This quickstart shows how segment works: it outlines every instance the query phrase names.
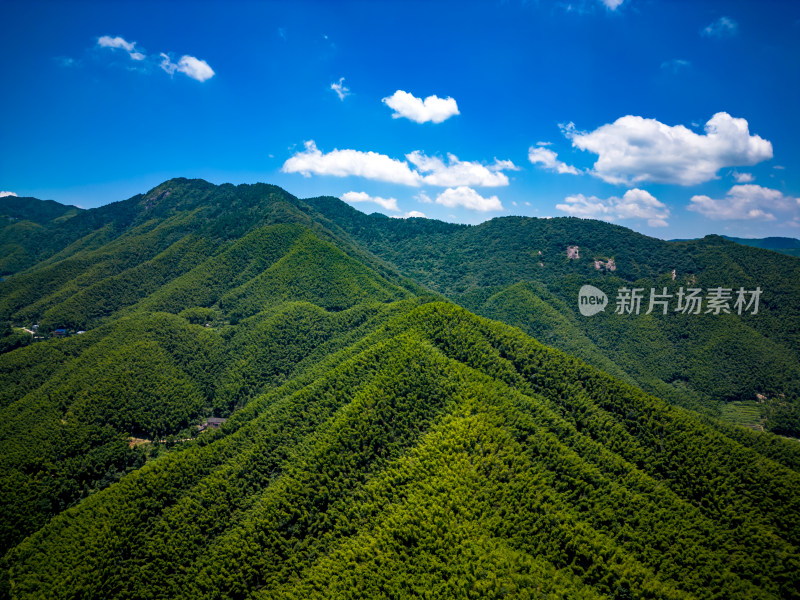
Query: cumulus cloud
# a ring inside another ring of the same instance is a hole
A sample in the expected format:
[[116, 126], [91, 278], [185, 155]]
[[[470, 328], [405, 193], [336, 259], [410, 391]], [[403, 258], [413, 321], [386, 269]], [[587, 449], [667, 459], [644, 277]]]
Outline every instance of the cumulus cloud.
[[460, 186], [456, 188], [448, 188], [437, 196], [436, 203], [447, 207], [461, 207], [481, 212], [496, 211], [502, 210], [503, 206], [497, 196], [492, 196], [487, 198], [483, 197], [470, 187], [464, 186]]
[[145, 55], [135, 49], [135, 42], [128, 42], [121, 37], [102, 36], [98, 40], [98, 45], [105, 48], [120, 49], [125, 50], [133, 60], [140, 61], [146, 59]]
[[396, 198], [384, 198], [377, 196], [371, 196], [364, 192], [356, 192], [352, 191], [346, 193], [341, 196], [341, 199], [346, 202], [352, 202], [356, 203], [363, 202], [370, 202], [375, 203], [390, 211], [399, 211]]
[[700, 31], [703, 36], [717, 38], [727, 37], [735, 35], [738, 31], [738, 23], [731, 18], [726, 16], [722, 16]]
[[424, 183], [444, 187], [470, 186], [487, 187], [507, 186], [510, 182], [502, 170], [519, 170], [510, 160], [501, 161], [496, 159], [493, 165], [486, 166], [478, 162], [460, 161], [454, 154], [447, 154], [447, 164], [439, 157], [429, 157], [418, 151], [406, 155], [407, 160], [415, 166], [419, 172], [428, 174], [423, 177]]
[[312, 140], [305, 142], [305, 150], [296, 154], [288, 159], [281, 168], [284, 173], [300, 173], [307, 177], [312, 174], [342, 177], [349, 176], [357, 176], [370, 179], [413, 186], [420, 186], [422, 177], [411, 169], [405, 161], [401, 161], [371, 151], [365, 152], [350, 149], [340, 150], [336, 149], [328, 153], [323, 154]]
[[705, 195], [695, 195], [690, 200], [691, 204], [687, 208], [714, 220], [759, 220], [772, 221], [776, 220], [775, 213], [783, 213], [788, 217], [792, 212], [797, 216], [796, 212], [800, 199], [786, 196], [780, 191], [753, 184], [734, 185], [723, 199], [713, 199]]
[[0, 197], [4, 197], [9, 196], [17, 197], [17, 194], [13, 192], [9, 191], [0, 191]]
[[342, 76], [338, 82], [331, 83], [330, 88], [332, 90], [338, 95], [339, 99], [343, 101], [346, 96], [350, 95], [350, 89], [344, 86], [344, 78]]
[[556, 205], [557, 209], [573, 216], [606, 220], [610, 221], [616, 219], [645, 219], [650, 227], [663, 227], [668, 225], [667, 219], [671, 216], [669, 209], [648, 192], [634, 187], [626, 192], [622, 198], [612, 196], [607, 199], [601, 199], [595, 196], [586, 196], [581, 194], [565, 197], [565, 203]]
[[366, 152], [348, 149], [322, 153], [312, 140], [305, 142], [305, 150], [297, 153], [286, 161], [283, 166], [283, 171], [287, 173], [300, 173], [307, 177], [312, 174], [340, 176], [358, 176], [370, 179], [412, 186], [426, 184], [443, 187], [475, 186], [484, 187], [495, 187], [509, 185], [509, 178], [501, 171], [519, 169], [511, 161], [495, 159], [494, 163], [487, 166], [477, 162], [461, 161], [454, 155], [448, 154], [447, 162], [437, 157], [429, 157], [417, 150], [405, 156], [408, 162], [392, 158], [372, 151]]
[[532, 164], [540, 164], [546, 169], [562, 174], [580, 174], [576, 168], [561, 161], [557, 160], [557, 153], [544, 147], [545, 143], [540, 142], [536, 145], [529, 148], [528, 156], [529, 160]]
[[429, 96], [423, 100], [401, 90], [397, 90], [392, 96], [384, 98], [381, 101], [394, 110], [392, 118], [406, 118], [419, 123], [431, 122], [440, 123], [452, 116], [460, 114], [455, 99], [450, 97], [440, 98], [435, 95]]
[[725, 167], [755, 164], [773, 157], [772, 143], [756, 135], [750, 135], [747, 120], [735, 118], [724, 112], [716, 113], [706, 124], [704, 135], [697, 134], [682, 125], [668, 126], [656, 120], [630, 115], [622, 117], [591, 132], [578, 132], [572, 123], [562, 127], [563, 132], [572, 142], [575, 147], [599, 155], [592, 173], [607, 182], [628, 185], [647, 181], [685, 185], [693, 185], [715, 179], [719, 170]]
[[182, 56], [177, 63], [172, 62], [170, 57], [164, 53], [160, 54], [162, 60], [159, 67], [171, 75], [176, 71], [183, 73], [195, 80], [203, 82], [213, 77], [215, 73], [206, 61], [187, 55]]
[[750, 183], [754, 181], [755, 177], [751, 173], [743, 172], [739, 172], [735, 170], [732, 173], [732, 174], [737, 183]]

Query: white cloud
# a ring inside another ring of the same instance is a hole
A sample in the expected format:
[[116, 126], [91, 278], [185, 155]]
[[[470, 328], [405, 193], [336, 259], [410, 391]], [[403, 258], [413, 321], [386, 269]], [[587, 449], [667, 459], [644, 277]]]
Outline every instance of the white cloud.
[[10, 196], [17, 197], [17, 194], [13, 192], [9, 191], [0, 191], [0, 197], [5, 197]]
[[370, 179], [413, 186], [420, 186], [422, 177], [418, 173], [410, 169], [407, 163], [371, 151], [365, 152], [350, 149], [340, 150], [336, 149], [325, 154], [318, 150], [313, 140], [305, 142], [305, 151], [297, 153], [286, 161], [281, 170], [286, 173], [300, 173], [307, 177], [312, 174], [342, 177], [349, 176], [357, 176]]
[[195, 80], [203, 82], [213, 77], [215, 73], [206, 61], [187, 55], [182, 56], [177, 63], [173, 63], [167, 54], [161, 53], [160, 55], [162, 59], [160, 66], [162, 69], [171, 75], [176, 71], [183, 73]]
[[735, 35], [738, 31], [738, 23], [731, 18], [726, 16], [723, 16], [710, 24], [701, 31], [701, 35], [708, 37], [713, 37], [720, 38]]
[[753, 184], [734, 185], [723, 199], [713, 199], [705, 195], [695, 195], [690, 200], [689, 210], [696, 211], [713, 220], [761, 220], [772, 221], [776, 220], [775, 213], [792, 213], [800, 203], [800, 199], [786, 196], [780, 191]]
[[622, 117], [591, 132], [578, 132], [572, 123], [562, 127], [565, 136], [572, 140], [573, 146], [599, 155], [592, 173], [607, 182], [618, 184], [629, 184], [649, 181], [685, 185], [693, 185], [714, 179], [720, 168], [755, 164], [773, 157], [772, 143], [756, 135], [750, 135], [747, 120], [733, 117], [723, 111], [714, 115], [705, 125], [705, 135], [700, 135], [681, 125], [669, 126], [655, 120], [630, 115]]
[[[474, 186], [485, 187], [508, 186], [509, 180], [502, 170], [519, 170], [510, 160], [497, 160], [488, 166], [477, 162], [461, 161], [454, 155], [448, 153], [447, 164], [439, 157], [429, 157], [418, 150], [406, 155], [408, 162], [370, 151], [366, 152], [348, 149], [322, 153], [312, 140], [305, 142], [305, 150], [297, 153], [284, 163], [282, 170], [287, 173], [300, 173], [305, 176], [316, 175], [352, 176], [418, 187], [423, 184], [445, 187]], [[424, 192], [417, 196], [418, 201], [425, 202], [427, 197]]]
[[[214, 72], [207, 62], [188, 55], [183, 55], [177, 63], [173, 63], [167, 54], [161, 52], [160, 56], [162, 60], [159, 67], [171, 75], [176, 71], [183, 73], [196, 80], [202, 82], [207, 80], [214, 76]], [[102, 47], [125, 50], [133, 60], [142, 61], [147, 57], [135, 49], [135, 42], [128, 42], [121, 37], [102, 36], [98, 40], [98, 45]]]
[[540, 142], [536, 145], [529, 148], [528, 156], [529, 160], [532, 164], [540, 164], [545, 168], [556, 172], [560, 174], [579, 174], [579, 171], [573, 166], [557, 160], [557, 153], [546, 148], [544, 142]]
[[663, 227], [668, 225], [667, 219], [671, 216], [669, 209], [648, 192], [634, 187], [626, 192], [622, 198], [612, 196], [607, 199], [601, 199], [595, 196], [585, 196], [581, 194], [565, 197], [565, 203], [556, 205], [557, 209], [573, 216], [606, 220], [610, 221], [616, 219], [645, 219], [650, 227]]
[[401, 90], [397, 90], [393, 95], [382, 99], [385, 104], [394, 110], [392, 118], [407, 118], [418, 123], [424, 123], [430, 121], [434, 123], [440, 123], [452, 116], [460, 114], [455, 99], [449, 97], [444, 99], [434, 95], [428, 97], [423, 100]]
[[621, 5], [624, 1], [625, 0], [601, 0], [602, 2], [608, 9], [613, 11]]
[[755, 177], [751, 173], [743, 172], [739, 172], [735, 170], [732, 173], [732, 174], [737, 183], [750, 183], [754, 181]]
[[135, 42], [128, 42], [121, 37], [102, 36], [98, 40], [98, 45], [102, 47], [125, 50], [133, 60], [140, 61], [146, 59], [145, 55], [135, 49]]
[[425, 214], [419, 211], [412, 210], [402, 215], [392, 215], [392, 218], [400, 218], [404, 219], [409, 218], [426, 218]]
[[162, 52], [160, 55], [162, 59], [160, 66], [164, 71], [171, 75], [177, 70], [177, 64], [173, 63], [168, 55]]
[[418, 202], [423, 203], [432, 203], [433, 201], [427, 194], [426, 192], [422, 191], [419, 193], [414, 197]]
[[510, 160], [500, 161], [496, 159], [494, 164], [486, 166], [477, 162], [461, 161], [453, 154], [448, 154], [448, 160], [447, 164], [439, 157], [429, 157], [418, 151], [405, 155], [409, 162], [413, 164], [421, 173], [429, 173], [423, 177], [424, 183], [444, 187], [470, 186], [489, 187], [507, 186], [510, 182], [502, 170], [519, 170]]
[[208, 80], [215, 75], [215, 73], [206, 61], [187, 55], [183, 55], [178, 62], [178, 71], [183, 73], [191, 78], [201, 82]]
[[118, 36], [113, 38], [109, 36], [103, 36], [98, 39], [98, 44], [102, 47], [125, 49], [128, 52], [134, 52], [135, 43], [131, 43]]
[[377, 196], [371, 196], [364, 192], [355, 192], [351, 191], [346, 193], [341, 196], [341, 199], [346, 202], [370, 202], [375, 203], [390, 211], [399, 211], [396, 198], [384, 198]]
[[635, 218], [648, 220], [648, 225], [654, 227], [667, 226], [666, 220], [669, 216], [670, 212], [666, 205], [659, 201], [647, 191], [636, 188], [627, 191], [621, 199], [616, 201], [614, 205], [617, 217], [621, 219], [631, 219]]
[[436, 203], [447, 207], [461, 207], [482, 212], [503, 210], [501, 203], [497, 196], [492, 196], [488, 198], [483, 197], [470, 187], [464, 186], [460, 186], [456, 188], [448, 188], [437, 196]]
[[343, 83], [345, 78], [342, 76], [338, 82], [331, 83], [330, 88], [332, 90], [338, 95], [339, 99], [343, 101], [346, 96], [350, 95], [350, 89], [346, 87]]

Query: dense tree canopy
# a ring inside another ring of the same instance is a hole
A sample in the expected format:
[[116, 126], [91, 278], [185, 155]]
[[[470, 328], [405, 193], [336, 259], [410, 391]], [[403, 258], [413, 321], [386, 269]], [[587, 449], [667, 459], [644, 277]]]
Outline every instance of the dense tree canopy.
[[[90, 211], [22, 203], [0, 236], [0, 247], [19, 246], [0, 291], [0, 528], [0, 598], [676, 598], [797, 598], [800, 587], [800, 443], [740, 425], [763, 425], [785, 435], [798, 435], [799, 330], [798, 259], [716, 238], [667, 244], [612, 225], [571, 219], [497, 219], [477, 227], [361, 215], [336, 199], [299, 200], [272, 186], [214, 186], [203, 181], [171, 180], [142, 196]], [[764, 289], [759, 314], [602, 314], [587, 320], [577, 309], [577, 290], [588, 281], [611, 294], [620, 287], [740, 286]], [[594, 261], [611, 259], [617, 270], [596, 269]], [[579, 245], [581, 259], [568, 259], [566, 245]], [[27, 238], [15, 227], [23, 222], [39, 235]], [[226, 419], [219, 429], [204, 425], [210, 417]]]

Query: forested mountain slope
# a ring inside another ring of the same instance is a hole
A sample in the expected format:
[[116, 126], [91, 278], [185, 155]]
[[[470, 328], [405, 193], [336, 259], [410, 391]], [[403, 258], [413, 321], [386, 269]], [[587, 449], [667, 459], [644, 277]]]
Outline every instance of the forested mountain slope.
[[[800, 437], [800, 259], [733, 243], [717, 235], [686, 242], [663, 242], [608, 223], [571, 218], [540, 219], [516, 217], [494, 219], [477, 226], [457, 225], [423, 219], [392, 220], [379, 215], [364, 215], [336, 199], [323, 197], [307, 201], [357, 241], [410, 277], [478, 313], [517, 326], [539, 339], [677, 404], [707, 411], [727, 419]], [[700, 314], [676, 312], [680, 290], [700, 289], [705, 297], [714, 288], [730, 289], [729, 314], [707, 313], [707, 303], [703, 303]], [[594, 285], [609, 297], [607, 310], [588, 318], [578, 311], [578, 292], [586, 284]], [[616, 314], [615, 298], [621, 288], [639, 288], [643, 297], [639, 314]], [[761, 290], [757, 315], [752, 308], [738, 313], [734, 301], [740, 288], [748, 292]], [[660, 304], [648, 315], [650, 293], [665, 293], [672, 298], [665, 314]]]
[[42, 247], [50, 243], [48, 237], [49, 225], [64, 221], [78, 214], [80, 209], [70, 206], [65, 206], [53, 201], [42, 201], [35, 198], [10, 196], [0, 196], [0, 276], [27, 268], [35, 263]]
[[[282, 380], [302, 357], [336, 333], [348, 333], [375, 311], [374, 305], [411, 296], [410, 292], [390, 282], [298, 224], [260, 227], [225, 251], [209, 258], [194, 252], [196, 267], [187, 270], [179, 260], [149, 260], [65, 294], [61, 288], [54, 294], [59, 302], [41, 312], [41, 323], [82, 327], [128, 304], [127, 314], [78, 336], [35, 344], [0, 356], [0, 442], [3, 446], [0, 502], [9, 518], [0, 538], [5, 545], [16, 543], [51, 516], [144, 461], [141, 448], [126, 448], [130, 436], [159, 440], [171, 435], [190, 436], [195, 423], [212, 412], [223, 417], [244, 404], [266, 384]], [[223, 318], [236, 324], [211, 328], [200, 325]], [[131, 305], [143, 292], [151, 292], [139, 305]], [[114, 262], [122, 253], [109, 253]]]
[[180, 597], [392, 597], [431, 594], [436, 597], [519, 597], [788, 598], [798, 596], [800, 478], [794, 457], [777, 463], [711, 429], [690, 416], [512, 330], [445, 303], [405, 304], [382, 327], [248, 404], [219, 431], [151, 463], [61, 515], [9, 553], [11, 589], [15, 597], [175, 598]]
[[[236, 186], [176, 179], [129, 200], [85, 211], [26, 203], [16, 217], [43, 229], [35, 263], [9, 271], [0, 285], [0, 317], [16, 327], [37, 325], [42, 340], [0, 355], [0, 598], [476, 597], [565, 598], [794, 598], [800, 585], [800, 444], [766, 433], [755, 433], [675, 406], [743, 405], [746, 394], [763, 394], [771, 421], [792, 428], [797, 395], [797, 297], [790, 299], [797, 260], [713, 238], [679, 245], [660, 242], [608, 224], [575, 220], [498, 219], [477, 227], [361, 215], [336, 199], [300, 200], [272, 185]], [[690, 276], [703, 286], [736, 281], [765, 289], [758, 315], [614, 315], [612, 309], [588, 319], [577, 311], [577, 289], [589, 281], [610, 295], [618, 285], [688, 285]], [[617, 260], [617, 271], [594, 270], [595, 256]], [[228, 418], [219, 430], [196, 428], [210, 416]], [[568, 260], [557, 248], [578, 244], [582, 258]], [[523, 330], [475, 315], [445, 297]]]
[[741, 238], [726, 236], [722, 236], [729, 240], [744, 245], [767, 249], [793, 256], [800, 257], [800, 240], [794, 238], [778, 237], [756, 238], [757, 239], [747, 238]]

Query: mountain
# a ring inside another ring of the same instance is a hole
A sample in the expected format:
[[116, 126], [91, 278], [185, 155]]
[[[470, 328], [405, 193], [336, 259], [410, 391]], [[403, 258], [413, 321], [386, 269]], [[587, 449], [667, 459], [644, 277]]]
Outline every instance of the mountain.
[[27, 268], [35, 263], [40, 249], [50, 243], [48, 234], [51, 225], [65, 221], [82, 211], [73, 206], [65, 206], [51, 200], [43, 201], [34, 198], [12, 196], [0, 196], [0, 276]]
[[729, 240], [744, 245], [772, 250], [793, 256], [800, 257], [800, 240], [794, 238], [778, 237], [770, 237], [758, 239], [756, 238], [741, 238], [722, 236]]
[[[742, 245], [766, 249], [796, 257], [800, 256], [800, 240], [794, 238], [780, 237], [754, 238], [743, 238], [727, 236], [720, 236], [725, 239]], [[681, 241], [693, 241], [688, 239], [677, 239], [672, 241], [680, 242]]]
[[[353, 240], [427, 287], [481, 315], [515, 325], [539, 339], [673, 403], [754, 427], [800, 437], [798, 403], [800, 395], [800, 262], [795, 258], [735, 244], [719, 236], [684, 242], [667, 242], [638, 234], [619, 226], [569, 217], [549, 219], [513, 217], [495, 219], [473, 227], [419, 219], [395, 220], [376, 215], [365, 216], [334, 198], [318, 198], [307, 201]], [[578, 293], [585, 284], [595, 285], [614, 302], [620, 288], [640, 288], [644, 297], [639, 314], [617, 314], [611, 307], [588, 319], [578, 311]], [[731, 290], [730, 314], [707, 313], [705, 304], [698, 315], [676, 312], [679, 291], [693, 288], [707, 291], [719, 287]], [[751, 310], [738, 315], [733, 300], [738, 290], [761, 291], [757, 315]], [[650, 293], [665, 293], [672, 297], [665, 315], [660, 304], [648, 315]], [[577, 257], [567, 256], [572, 247]]]
[[[324, 597], [797, 598], [800, 581], [800, 446], [795, 441], [733, 425], [764, 395], [755, 417], [774, 429], [797, 427], [797, 260], [717, 238], [672, 245], [609, 224], [571, 219], [497, 219], [477, 227], [360, 214], [335, 198], [299, 199], [272, 185], [216, 185], [177, 178], [123, 202], [42, 221], [46, 234], [32, 265], [9, 271], [0, 286], [0, 317], [16, 327], [37, 325], [39, 341], [0, 354], [0, 544], [0, 596], [11, 598], [271, 598]], [[580, 314], [577, 289], [589, 282], [612, 298], [620, 286], [678, 285], [762, 287], [759, 314], [688, 315]], [[212, 415], [226, 419], [220, 428], [197, 429]], [[579, 258], [567, 258], [567, 246], [578, 246]]]

